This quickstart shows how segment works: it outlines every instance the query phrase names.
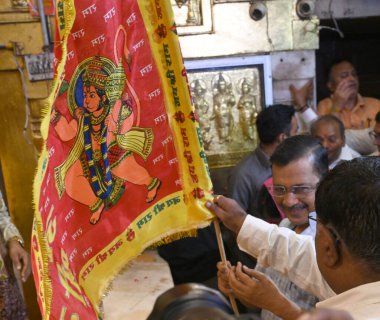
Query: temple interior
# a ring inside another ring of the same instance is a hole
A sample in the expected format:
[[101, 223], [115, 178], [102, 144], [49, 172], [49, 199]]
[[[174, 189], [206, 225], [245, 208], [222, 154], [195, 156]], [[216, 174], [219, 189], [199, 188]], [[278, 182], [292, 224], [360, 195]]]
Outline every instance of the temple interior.
[[[289, 86], [300, 88], [311, 81], [312, 87], [307, 106], [315, 110], [318, 103], [331, 95], [326, 84], [329, 80], [327, 69], [337, 57], [349, 58], [355, 66], [360, 82], [360, 95], [380, 99], [380, 2], [376, 0], [351, 1], [345, 0], [170, 0], [188, 79], [189, 90], [197, 113], [214, 193], [220, 195], [228, 195], [228, 177], [237, 164], [260, 144], [256, 129], [256, 117], [264, 109], [273, 104], [295, 105]], [[33, 182], [39, 157], [44, 146], [44, 134], [39, 129], [53, 89], [54, 47], [56, 35], [53, 4], [61, 1], [0, 0], [0, 187], [11, 217], [25, 241], [25, 249], [31, 250], [31, 237], [35, 204], [33, 200]], [[115, 279], [105, 295], [102, 307], [105, 319], [146, 319], [159, 295], [172, 287], [174, 283], [168, 264], [154, 249], [149, 248]], [[33, 276], [21, 285], [30, 320], [41, 319]], [[202, 282], [215, 288], [217, 283]], [[63, 312], [61, 319], [69, 319]], [[73, 314], [70, 319], [78, 319]]]

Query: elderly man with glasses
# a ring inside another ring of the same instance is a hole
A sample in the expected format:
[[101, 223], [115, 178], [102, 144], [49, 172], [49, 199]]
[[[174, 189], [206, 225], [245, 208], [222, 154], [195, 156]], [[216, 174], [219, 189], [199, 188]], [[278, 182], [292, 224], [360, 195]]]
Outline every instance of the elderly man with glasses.
[[[298, 234], [314, 238], [316, 229], [316, 221], [309, 221], [309, 215], [315, 219], [314, 200], [316, 187], [321, 178], [328, 172], [328, 164], [327, 153], [317, 138], [307, 135], [297, 135], [284, 140], [276, 149], [270, 159], [272, 164], [273, 184], [270, 189], [278, 207], [285, 213], [286, 217], [279, 226], [290, 228]], [[256, 280], [250, 280], [242, 286], [239, 282], [229, 284], [225, 273], [232, 269], [226, 269], [224, 264], [218, 263], [219, 289], [227, 295], [232, 288], [234, 294], [242, 303], [251, 308], [255, 306], [261, 308], [261, 319], [268, 320], [283, 318], [294, 307], [296, 313], [300, 309], [307, 310], [312, 309], [319, 300], [316, 296], [306, 292], [291, 282], [289, 278], [262, 263], [260, 256], [255, 271], [247, 268], [254, 275], [259, 275], [266, 284], [260, 292], [255, 285]], [[267, 304], [276, 296], [280, 296], [284, 300], [289, 299], [287, 307], [281, 310], [269, 308]], [[265, 294], [265, 287], [271, 287], [275, 290], [276, 285], [280, 292], [268, 291], [270, 295]], [[238, 268], [242, 267], [239, 261]], [[262, 299], [263, 295], [267, 298]]]
[[[317, 295], [322, 300], [315, 307], [347, 311], [357, 320], [379, 319], [380, 311], [380, 201], [380, 157], [362, 157], [341, 163], [328, 173], [318, 185], [315, 197], [315, 206], [318, 216], [315, 242], [309, 237], [299, 235], [286, 228], [280, 228], [248, 215], [231, 199], [220, 197], [215, 198], [214, 203], [207, 202], [206, 206], [223, 221], [226, 226], [238, 234], [237, 241], [242, 249], [257, 257], [260, 263], [268, 265], [286, 275], [300, 287]], [[246, 267], [238, 265], [234, 273], [230, 272], [230, 282], [234, 284], [239, 283], [240, 288], [244, 288], [250, 281], [254, 280], [252, 287], [256, 286], [258, 290], [263, 286], [268, 289], [267, 281], [261, 274], [257, 275]], [[280, 310], [286, 308], [286, 301], [279, 299], [271, 299], [267, 304]], [[297, 312], [283, 317], [285, 319], [297, 319]]]

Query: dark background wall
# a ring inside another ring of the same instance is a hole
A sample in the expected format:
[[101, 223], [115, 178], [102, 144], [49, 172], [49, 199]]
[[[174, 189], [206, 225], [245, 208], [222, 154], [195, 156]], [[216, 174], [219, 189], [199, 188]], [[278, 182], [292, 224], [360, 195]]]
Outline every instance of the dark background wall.
[[[375, 97], [380, 99], [380, 17], [369, 17], [365, 18], [345, 19], [337, 20], [339, 28], [344, 33], [344, 38], [341, 38], [338, 33], [328, 29], [320, 29], [320, 48], [316, 52], [316, 67], [317, 89], [317, 101], [327, 97], [329, 93], [326, 87], [327, 77], [327, 71], [333, 60], [339, 57], [348, 57], [356, 66], [360, 82], [360, 93], [365, 96]], [[335, 27], [332, 20], [320, 20], [320, 26]]]

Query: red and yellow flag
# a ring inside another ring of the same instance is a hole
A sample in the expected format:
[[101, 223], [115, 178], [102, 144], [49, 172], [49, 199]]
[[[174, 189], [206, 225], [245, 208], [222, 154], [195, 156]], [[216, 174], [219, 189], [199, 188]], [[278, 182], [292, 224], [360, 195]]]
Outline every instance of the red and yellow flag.
[[60, 0], [56, 2], [57, 34], [55, 53], [55, 85], [50, 100], [50, 106], [41, 128], [45, 143], [40, 159], [34, 185], [34, 197], [36, 209], [32, 240], [33, 270], [40, 306], [44, 319], [94, 319], [98, 317], [101, 298], [111, 281], [126, 264], [149, 246], [160, 241], [170, 241], [208, 223], [213, 216], [204, 208], [205, 200], [211, 198], [211, 184], [196, 115], [191, 105], [187, 78], [182, 59], [169, 0], [117, 0], [99, 1]]

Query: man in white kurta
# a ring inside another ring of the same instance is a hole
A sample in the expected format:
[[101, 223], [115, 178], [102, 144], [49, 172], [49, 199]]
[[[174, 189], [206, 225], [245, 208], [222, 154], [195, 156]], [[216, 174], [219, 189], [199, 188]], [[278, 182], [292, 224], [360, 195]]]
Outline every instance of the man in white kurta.
[[357, 320], [380, 319], [380, 227], [379, 223], [380, 219], [380, 158], [369, 157], [359, 158], [340, 164], [323, 179], [317, 190], [316, 197], [316, 210], [318, 215], [317, 232], [315, 243], [310, 237], [299, 235], [288, 229], [269, 224], [259, 219], [247, 215], [233, 200], [223, 197], [216, 197], [213, 204], [209, 202], [205, 205], [221, 219], [226, 226], [238, 234], [237, 241], [241, 249], [258, 258], [259, 264], [267, 265], [284, 274], [299, 287], [316, 295], [323, 301], [317, 304], [317, 308], [330, 308], [348, 311]]

